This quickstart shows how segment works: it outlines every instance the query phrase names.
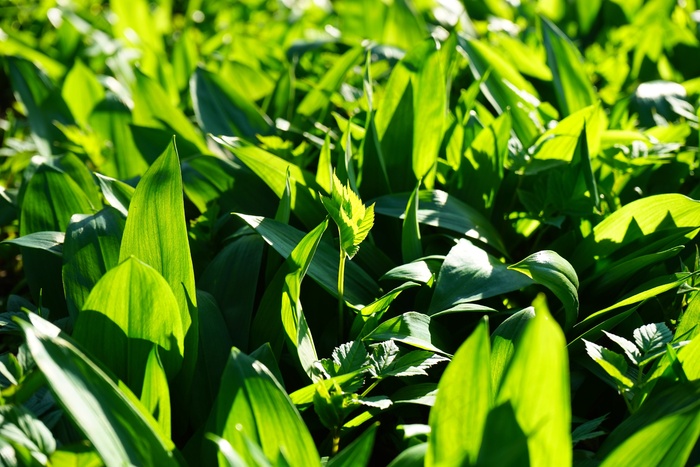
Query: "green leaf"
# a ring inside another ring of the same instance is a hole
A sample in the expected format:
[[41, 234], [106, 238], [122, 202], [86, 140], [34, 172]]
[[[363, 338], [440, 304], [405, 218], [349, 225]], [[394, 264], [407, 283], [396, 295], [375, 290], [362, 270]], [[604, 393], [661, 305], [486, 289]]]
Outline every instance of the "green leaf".
[[173, 140], [163, 153], [150, 167], [138, 184], [131, 201], [124, 231], [120, 252], [120, 263], [133, 255], [156, 270], [167, 282], [177, 301], [182, 332], [188, 337], [185, 346], [185, 355], [196, 359], [197, 339], [197, 324], [196, 315], [192, 318], [189, 303], [196, 307], [196, 292], [185, 217], [181, 177], [177, 151]]
[[145, 365], [154, 343], [162, 349], [162, 360], [166, 374], [170, 380], [176, 375], [182, 365], [185, 334], [180, 320], [175, 297], [167, 283], [155, 270], [134, 257], [130, 257], [106, 273], [93, 288], [76, 320], [73, 337], [101, 361], [135, 392], [142, 388]]
[[430, 424], [431, 430], [426, 457], [426, 466], [449, 463], [470, 464], [476, 460], [482, 440], [484, 426], [491, 404], [490, 347], [489, 342], [488, 321], [484, 319], [477, 326], [474, 332], [460, 347], [443, 374], [438, 385], [438, 394], [430, 414]]
[[534, 308], [528, 307], [513, 314], [500, 324], [493, 332], [491, 338], [491, 360], [490, 365], [491, 369], [492, 385], [491, 387], [496, 388], [500, 386], [503, 377], [509, 365], [516, 348], [521, 338], [523, 329], [528, 321], [535, 317]]
[[488, 75], [481, 87], [483, 93], [499, 114], [505, 113], [509, 108], [513, 118], [513, 130], [525, 147], [529, 147], [544, 129], [543, 123], [538, 113], [539, 102], [535, 89], [514, 67], [489, 46], [482, 41], [474, 40], [464, 40], [460, 39], [460, 44], [465, 50], [470, 60], [469, 65], [476, 79], [479, 79], [489, 71]]
[[453, 308], [461, 304], [472, 302], [516, 290], [532, 284], [533, 280], [522, 274], [511, 270], [497, 259], [465, 239], [459, 239], [456, 245], [451, 249], [441, 267], [428, 313], [432, 314]]
[[253, 315], [259, 274], [263, 253], [264, 241], [257, 235], [247, 235], [237, 239], [223, 247], [209, 263], [199, 278], [200, 287], [215, 298], [219, 306], [233, 345], [247, 349], [250, 337], [250, 327]]
[[673, 338], [673, 335], [665, 323], [650, 323], [634, 330], [633, 335], [635, 343], [638, 347], [643, 355], [647, 355], [652, 353], [657, 350], [665, 348], [667, 343], [671, 342]]
[[423, 256], [420, 229], [418, 221], [419, 197], [419, 191], [421, 182], [419, 181], [406, 206], [406, 210], [403, 217], [404, 219], [402, 231], [402, 257], [404, 262], [408, 263]]
[[296, 109], [296, 113], [301, 116], [311, 117], [320, 111], [324, 114], [329, 104], [331, 95], [340, 88], [345, 76], [352, 67], [356, 65], [360, 58], [364, 55], [365, 51], [363, 47], [356, 47], [349, 50], [337, 60], [316, 85], [304, 98]]
[[310, 434], [294, 405], [276, 380], [265, 366], [234, 348], [231, 353], [222, 378], [219, 394], [210, 416], [207, 428], [229, 442], [234, 449], [249, 464], [254, 461], [245, 442], [244, 436], [261, 447], [265, 455], [274, 464], [280, 460], [282, 453], [290, 465], [320, 465], [318, 454]]
[[2, 243], [16, 245], [21, 247], [44, 250], [53, 254], [59, 257], [63, 257], [63, 246], [65, 239], [65, 235], [63, 232], [47, 231], [39, 231], [15, 238], [2, 241]]
[[64, 247], [62, 275], [68, 310], [73, 322], [77, 317], [78, 311], [82, 308], [91, 290], [102, 276], [109, 270], [118, 264], [121, 239], [124, 228], [124, 218], [115, 210], [108, 207], [91, 216], [79, 215], [73, 216], [67, 229]]
[[543, 40], [547, 55], [548, 66], [552, 71], [554, 87], [559, 105], [563, 115], [567, 116], [583, 108], [594, 104], [598, 99], [596, 92], [584, 67], [584, 60], [577, 48], [562, 31], [546, 18], [542, 17], [541, 20]]
[[565, 338], [560, 328], [549, 314], [544, 297], [540, 296], [535, 302], [535, 318], [527, 322], [521, 338], [496, 396], [496, 406], [509, 401], [513, 406], [518, 424], [527, 435], [527, 441], [531, 465], [570, 465], [572, 461], [571, 439], [570, 428], [571, 414], [568, 357]]
[[171, 417], [170, 394], [165, 371], [159, 355], [158, 347], [154, 345], [149, 353], [145, 366], [145, 373], [143, 381], [143, 385], [140, 392], [140, 400], [143, 405], [158, 423], [160, 429], [160, 433], [168, 440], [171, 436]]
[[634, 343], [620, 336], [610, 333], [606, 331], [603, 331], [606, 337], [607, 337], [621, 347], [627, 356], [633, 363], [637, 364], [641, 361], [642, 355], [640, 351]]
[[370, 427], [356, 439], [328, 461], [327, 467], [351, 467], [367, 465], [369, 464], [374, 444], [376, 431], [378, 424], [375, 424]]
[[483, 438], [479, 451], [476, 466], [512, 465], [527, 466], [531, 465], [528, 444], [528, 438], [518, 423], [513, 407], [508, 401], [489, 411], [483, 431]]
[[[266, 218], [236, 214], [257, 231], [265, 240], [270, 245], [283, 257], [288, 257], [294, 248], [304, 236], [304, 233], [290, 226]], [[309, 266], [308, 275], [327, 291], [335, 297], [337, 293], [337, 274], [339, 260], [337, 250], [321, 241], [314, 259]], [[372, 302], [379, 293], [379, 287], [355, 262], [350, 262], [346, 264], [345, 289], [344, 299], [353, 306], [361, 305]]]
[[563, 303], [565, 311], [564, 328], [569, 329], [576, 323], [579, 305], [578, 294], [579, 281], [576, 272], [568, 261], [552, 250], [545, 250], [532, 254], [523, 260], [507, 267], [509, 269], [521, 272], [537, 283], [544, 285], [554, 293]]
[[134, 124], [141, 126], [160, 128], [165, 127], [172, 134], [173, 132], [186, 141], [196, 146], [201, 153], [209, 153], [207, 147], [202, 137], [180, 109], [174, 106], [164, 90], [159, 83], [137, 70], [136, 75], [136, 82], [133, 91], [134, 108], [133, 115]]
[[163, 439], [155, 430], [155, 421], [146, 417], [145, 412], [133, 394], [128, 395], [81, 352], [60, 335], [57, 328], [35, 315], [29, 315], [33, 324], [19, 320], [28, 348], [38, 367], [45, 376], [47, 383], [58, 403], [90, 441], [108, 465], [177, 465], [171, 451], [172, 443]]
[[605, 371], [616, 383], [618, 387], [629, 388], [634, 388], [634, 382], [626, 375], [628, 367], [627, 363], [622, 355], [603, 347], [583, 339], [587, 354], [602, 367]]
[[98, 173], [94, 173], [100, 185], [100, 189], [104, 197], [108, 204], [117, 210], [125, 217], [128, 215], [128, 209], [135, 190], [132, 186], [118, 180], [103, 175]]
[[387, 320], [363, 338], [364, 341], [377, 342], [385, 341], [391, 339], [420, 349], [427, 350], [449, 356], [434, 344], [430, 328], [430, 317], [421, 313], [413, 312], [408, 312], [394, 318]]
[[374, 205], [365, 206], [355, 192], [351, 189], [349, 184], [344, 186], [334, 173], [331, 198], [321, 196], [321, 201], [331, 217], [338, 227], [340, 236], [340, 247], [351, 260], [359, 250], [359, 246], [367, 236], [374, 223]]
[[[659, 231], [673, 228], [696, 227], [700, 224], [700, 202], [679, 194], [674, 193], [649, 196], [632, 202], [613, 213], [594, 227], [593, 232], [577, 247], [571, 262], [575, 265], [577, 270], [581, 271], [594, 264], [597, 258], [603, 258], [635, 240]], [[692, 238], [697, 234], [697, 230], [693, 230], [685, 236]]]
[[253, 103], [234, 86], [223, 79], [217, 74], [198, 67], [190, 80], [190, 87], [195, 114], [199, 124], [206, 132], [217, 136], [222, 135], [243, 137], [253, 140], [257, 134], [265, 135], [270, 134], [273, 128], [273, 122]]
[[76, 120], [83, 127], [87, 124], [88, 118], [97, 104], [105, 97], [105, 92], [96, 75], [80, 60], [76, 60], [69, 72], [66, 75], [61, 92], [63, 98]]
[[215, 138], [215, 140], [229, 149], [249, 168], [281, 199], [285, 192], [288, 179], [291, 186], [290, 207], [297, 217], [309, 228], [313, 228], [322, 220], [325, 215], [324, 211], [320, 205], [318, 193], [322, 191], [321, 187], [316, 184], [315, 177], [298, 166], [255, 146], [243, 145], [238, 141], [228, 138]]
[[[507, 252], [498, 232], [484, 216], [476, 210], [443, 191], [437, 190], [420, 190], [419, 195], [417, 218], [419, 223], [443, 228], [476, 239], [493, 247], [503, 253]], [[397, 218], [404, 218], [405, 209], [410, 198], [410, 193], [397, 194], [384, 196], [375, 200], [375, 212], [381, 214]]]
[[368, 360], [369, 356], [362, 341], [358, 340], [342, 344], [334, 349], [332, 353], [332, 359], [336, 369], [336, 375], [340, 375], [352, 372], [363, 368]]
[[428, 443], [422, 443], [410, 447], [401, 452], [387, 467], [420, 467], [424, 466], [426, 454], [428, 447]]
[[34, 461], [40, 463], [40, 465], [46, 465], [46, 461], [56, 449], [56, 441], [53, 435], [46, 425], [33, 414], [22, 406], [8, 405], [4, 405], [0, 407], [0, 439], [4, 440], [23, 447], [29, 450]]
[[419, 376], [427, 376], [428, 374], [425, 370], [441, 362], [450, 361], [448, 359], [429, 351], [413, 351], [399, 357], [393, 361], [391, 366], [382, 373], [378, 375], [379, 377], [394, 376], [398, 377]]

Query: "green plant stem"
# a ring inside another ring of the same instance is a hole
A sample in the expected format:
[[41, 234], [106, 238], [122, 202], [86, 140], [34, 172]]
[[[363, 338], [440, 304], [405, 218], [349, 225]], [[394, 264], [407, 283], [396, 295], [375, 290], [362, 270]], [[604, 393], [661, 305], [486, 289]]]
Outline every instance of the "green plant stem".
[[380, 378], [379, 378], [372, 383], [360, 396], [362, 398], [366, 397], [372, 389], [373, 389], [380, 383], [382, 379]]
[[344, 328], [343, 324], [344, 304], [344, 279], [346, 255], [342, 248], [340, 248], [340, 253], [338, 273], [338, 342], [343, 343]]
[[332, 443], [332, 447], [330, 457], [334, 456], [338, 453], [339, 449], [340, 439], [340, 430], [341, 429], [337, 428], [333, 430]]

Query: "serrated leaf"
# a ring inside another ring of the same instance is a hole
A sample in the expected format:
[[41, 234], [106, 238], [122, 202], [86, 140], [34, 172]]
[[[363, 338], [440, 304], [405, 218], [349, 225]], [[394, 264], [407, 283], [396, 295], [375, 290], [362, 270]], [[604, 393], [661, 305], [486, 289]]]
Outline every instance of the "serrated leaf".
[[384, 377], [389, 376], [405, 377], [412, 376], [427, 376], [427, 369], [439, 363], [449, 361], [449, 359], [440, 355], [427, 351], [412, 351], [396, 359], [384, 373], [378, 376]]
[[603, 333], [611, 340], [620, 346], [631, 361], [636, 364], [639, 364], [642, 355], [636, 345], [632, 342], [622, 337], [608, 332], [603, 329]]
[[634, 330], [633, 335], [636, 344], [644, 356], [653, 352], [656, 350], [664, 348], [666, 344], [672, 341], [673, 335], [665, 323], [650, 323]]
[[628, 368], [627, 363], [622, 355], [594, 343], [584, 340], [586, 351], [591, 358], [598, 363], [617, 384], [627, 388], [634, 388], [634, 382], [625, 375]]
[[340, 375], [361, 369], [366, 363], [369, 356], [362, 341], [358, 340], [343, 344], [335, 348], [332, 354], [333, 362], [336, 366], [336, 375]]
[[334, 173], [332, 187], [331, 198], [321, 196], [321, 201], [331, 217], [337, 225], [339, 230], [341, 248], [346, 254], [351, 260], [359, 250], [359, 246], [367, 236], [374, 223], [374, 205], [366, 207], [348, 184], [344, 186]]
[[386, 370], [391, 367], [394, 360], [398, 357], [399, 349], [393, 340], [387, 340], [372, 347], [372, 352], [370, 356], [370, 360], [371, 366], [369, 370], [370, 374], [374, 377], [378, 377]]

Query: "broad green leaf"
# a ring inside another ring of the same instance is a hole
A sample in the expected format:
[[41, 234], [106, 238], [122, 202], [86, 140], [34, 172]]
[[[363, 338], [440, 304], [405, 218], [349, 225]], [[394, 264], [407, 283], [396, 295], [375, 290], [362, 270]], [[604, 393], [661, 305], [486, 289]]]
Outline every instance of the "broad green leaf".
[[228, 148], [270, 188], [278, 198], [282, 197], [285, 191], [288, 178], [291, 188], [290, 206], [292, 210], [301, 221], [309, 228], [315, 227], [323, 218], [325, 214], [319, 202], [319, 193], [323, 190], [315, 183], [315, 177], [298, 166], [255, 146], [247, 145], [242, 145], [236, 140], [224, 138], [215, 138], [217, 142]]
[[256, 293], [263, 252], [264, 242], [258, 235], [248, 235], [237, 239], [222, 248], [220, 252], [213, 258], [199, 278], [200, 287], [215, 298], [219, 306], [233, 345], [243, 348], [248, 348], [251, 321], [253, 316]]
[[578, 294], [579, 281], [576, 272], [568, 261], [552, 250], [545, 250], [532, 254], [523, 260], [507, 267], [509, 269], [521, 272], [537, 283], [541, 284], [551, 290], [564, 305], [565, 312], [564, 323], [564, 328], [569, 329], [576, 323], [579, 305]]
[[237, 87], [228, 82], [218, 75], [199, 67], [192, 76], [190, 83], [190, 87], [195, 114], [199, 124], [206, 132], [217, 136], [222, 135], [244, 137], [251, 140], [258, 134], [264, 135], [272, 133], [273, 123], [249, 98], [238, 91]]
[[95, 107], [104, 97], [105, 93], [104, 89], [93, 72], [80, 60], [76, 60], [72, 68], [67, 74], [61, 90], [62, 97], [70, 109], [77, 122], [84, 126], [87, 124], [88, 118]]
[[[420, 190], [419, 195], [417, 218], [419, 223], [443, 228], [475, 239], [494, 247], [501, 252], [506, 253], [506, 249], [497, 230], [493, 227], [486, 217], [475, 209], [467, 205], [445, 192], [438, 190]], [[375, 200], [375, 212], [381, 214], [397, 218], [403, 218], [408, 201], [411, 196], [410, 192], [384, 196]]]
[[459, 239], [456, 245], [451, 249], [441, 267], [428, 313], [432, 314], [453, 308], [459, 305], [491, 297], [523, 288], [533, 283], [532, 279], [520, 273], [511, 270], [497, 259], [465, 239]]
[[199, 338], [198, 361], [195, 368], [191, 393], [192, 401], [190, 407], [189, 416], [195, 426], [201, 426], [205, 423], [217, 394], [223, 371], [226, 365], [228, 353], [233, 344], [223, 317], [218, 305], [212, 296], [206, 292], [197, 289], [198, 316], [199, 322]]
[[119, 36], [128, 41], [133, 43], [136, 38], [136, 45], [155, 51], [162, 51], [164, 47], [162, 39], [158, 33], [149, 3], [145, 0], [137, 0], [133, 1], [121, 0], [115, 0], [110, 3], [110, 7], [116, 18], [113, 22], [115, 35]]
[[170, 394], [167, 379], [164, 368], [159, 355], [158, 347], [154, 345], [149, 353], [145, 366], [145, 373], [142, 386], [140, 400], [146, 410], [157, 420], [160, 433], [168, 440], [171, 436], [171, 417]]
[[136, 81], [133, 91], [134, 107], [133, 116], [135, 125], [160, 128], [164, 126], [172, 134], [173, 132], [188, 142], [196, 146], [200, 152], [205, 153], [209, 152], [202, 136], [198, 134], [194, 126], [186, 117], [183, 112], [172, 104], [164, 89], [155, 81], [137, 70], [136, 75]]
[[421, 467], [425, 465], [425, 460], [428, 447], [428, 443], [426, 442], [409, 447], [400, 453], [387, 467]]
[[35, 325], [19, 320], [27, 345], [38, 367], [44, 375], [48, 385], [59, 404], [95, 447], [108, 467], [127, 464], [140, 465], [177, 465], [171, 451], [171, 443], [163, 439], [154, 429], [155, 422], [144, 415], [145, 411], [134, 397], [125, 393], [103, 372], [73, 345], [58, 334], [59, 330], [35, 315], [30, 318]]
[[514, 67], [484, 42], [476, 40], [459, 41], [470, 59], [470, 67], [476, 79], [480, 78], [489, 70], [489, 74], [482, 85], [482, 91], [500, 115], [509, 109], [513, 118], [513, 130], [525, 147], [529, 147], [544, 129], [543, 122], [538, 113], [539, 102], [536, 92], [530, 83], [526, 81]]
[[369, 356], [362, 341], [356, 340], [341, 345], [335, 348], [332, 353], [332, 360], [336, 370], [335, 373], [337, 375], [346, 374], [363, 368], [368, 360]]
[[[304, 233], [290, 226], [265, 218], [239, 214], [237, 215], [252, 227], [283, 257], [288, 257], [294, 248], [304, 236]], [[333, 296], [337, 295], [337, 275], [339, 258], [337, 250], [322, 241], [319, 245], [314, 259], [309, 267], [308, 275]], [[379, 287], [355, 262], [350, 262], [346, 265], [345, 288], [344, 298], [350, 305], [357, 306], [372, 302], [379, 293]]]
[[546, 18], [541, 18], [542, 32], [545, 48], [547, 52], [547, 63], [552, 71], [554, 87], [559, 105], [563, 115], [567, 116], [583, 108], [593, 104], [598, 100], [596, 92], [584, 67], [584, 60], [577, 48], [561, 30]]
[[389, 367], [383, 372], [376, 376], [383, 378], [389, 376], [403, 377], [414, 376], [428, 376], [427, 369], [439, 363], [448, 361], [448, 359], [429, 351], [412, 351], [395, 359]]
[[43, 73], [31, 62], [13, 57], [7, 57], [9, 71], [8, 75], [10, 82], [18, 101], [22, 103], [26, 110], [34, 141], [40, 154], [46, 158], [58, 152], [58, 148], [54, 145], [59, 142], [64, 142], [65, 138], [53, 122], [56, 121], [65, 125], [73, 124], [73, 119], [68, 108], [58, 92]]
[[106, 272], [118, 264], [120, 245], [124, 227], [124, 219], [117, 211], [111, 208], [106, 208], [91, 216], [79, 215], [73, 216], [67, 228], [63, 254], [63, 266], [62, 271], [63, 283], [69, 314], [74, 322], [93, 287]]
[[375, 439], [377, 424], [374, 424], [351, 443], [330, 459], [326, 465], [329, 467], [352, 467], [365, 465], [369, 464]]
[[385, 341], [391, 339], [420, 349], [427, 350], [445, 355], [449, 355], [435, 345], [430, 326], [430, 317], [421, 313], [413, 312], [408, 312], [390, 319], [381, 324], [375, 329], [362, 339], [365, 341], [374, 342]]
[[487, 415], [492, 405], [490, 365], [490, 348], [488, 326], [488, 321], [483, 319], [470, 337], [462, 344], [443, 374], [438, 385], [438, 394], [430, 413], [430, 424], [431, 430], [426, 457], [426, 466], [437, 465], [444, 465], [449, 463], [470, 465], [476, 461], [481, 443]]
[[145, 366], [153, 345], [161, 347], [161, 359], [167, 376], [171, 380], [178, 372], [182, 364], [185, 333], [180, 320], [175, 297], [167, 283], [155, 270], [134, 257], [130, 257], [106, 273], [97, 283], [85, 302], [75, 324], [73, 337], [101, 361], [135, 392], [142, 388]]
[[320, 465], [319, 457], [310, 434], [294, 405], [276, 380], [265, 366], [234, 348], [231, 353], [222, 378], [219, 394], [209, 419], [207, 429], [227, 440], [248, 464], [253, 461], [245, 442], [244, 436], [261, 447], [265, 455], [274, 464], [280, 460], [282, 454], [290, 465], [303, 465], [307, 466]]
[[[364, 199], [369, 199], [392, 193], [391, 189], [384, 156], [377, 132], [374, 113], [367, 120], [365, 134], [361, 144], [360, 151], [362, 155], [361, 176], [361, 182], [359, 187], [360, 193]], [[330, 184], [327, 190], [330, 191]]]
[[[679, 194], [673, 193], [649, 196], [632, 202], [613, 213], [594, 227], [593, 232], [578, 246], [571, 261], [580, 272], [594, 263], [596, 259], [605, 257], [632, 241], [657, 231], [674, 228], [693, 227], [700, 225], [700, 202]], [[692, 239], [697, 233], [696, 229], [686, 235]]]
[[124, 231], [119, 257], [121, 263], [132, 255], [152, 267], [167, 281], [177, 301], [182, 332], [188, 337], [185, 346], [185, 355], [196, 359], [197, 339], [197, 325], [196, 314], [192, 317], [189, 302], [196, 308], [196, 293], [184, 209], [181, 175], [177, 151], [173, 140], [163, 153], [150, 167], [138, 184], [131, 201]]
[[15, 238], [2, 241], [2, 243], [15, 245], [26, 248], [37, 249], [46, 251], [60, 257], [63, 257], [63, 246], [65, 239], [65, 235], [63, 232], [47, 231], [39, 231]]
[[640, 409], [617, 426], [609, 435], [597, 453], [597, 457], [603, 460], [603, 465], [617, 465], [624, 459], [625, 465], [685, 465], [687, 459], [700, 434], [700, 400], [698, 396], [698, 381], [693, 382], [679, 382], [652, 396], [654, 400], [647, 400]]
[[533, 319], [535, 315], [534, 308], [528, 307], [513, 314], [500, 324], [494, 331], [491, 336], [491, 358], [490, 362], [492, 387], [496, 388], [500, 386], [503, 377], [509, 365], [516, 348], [521, 338], [523, 330], [527, 322]]
[[356, 65], [365, 52], [364, 48], [360, 47], [356, 47], [349, 50], [343, 55], [337, 59], [330, 69], [304, 98], [300, 103], [296, 110], [297, 114], [310, 118], [320, 111], [324, 114], [330, 102], [331, 95], [339, 89], [346, 75], [352, 67]]
[[700, 410], [696, 409], [688, 412], [669, 415], [647, 426], [635, 433], [602, 460], [601, 467], [609, 467], [621, 465], [636, 466], [641, 467], [651, 465], [685, 465], [700, 434]]
[[490, 212], [504, 176], [504, 167], [508, 151], [508, 142], [510, 138], [511, 126], [511, 120], [510, 113], [506, 112], [500, 116], [476, 136], [468, 148], [459, 166], [460, 186], [456, 191], [467, 204], [478, 209], [482, 212]]
[[519, 425], [513, 407], [510, 402], [505, 402], [489, 411], [483, 430], [483, 437], [475, 465], [485, 467], [499, 465], [527, 466], [531, 464], [528, 445], [528, 436]]
[[638, 364], [642, 358], [642, 354], [637, 346], [632, 342], [620, 336], [611, 333], [606, 331], [603, 331], [606, 337], [614, 342], [621, 347], [627, 356], [633, 363]]
[[7, 57], [15, 57], [24, 59], [38, 66], [41, 70], [45, 71], [48, 76], [53, 79], [58, 79], [66, 75], [66, 68], [61, 62], [54, 59], [43, 53], [39, 50], [24, 43], [24, 41], [11, 36], [4, 29], [4, 33], [0, 39], [0, 55]]
[[444, 261], [444, 257], [438, 256], [429, 256], [394, 268], [386, 272], [380, 279], [386, 280], [412, 281], [421, 284], [427, 284], [432, 281], [434, 277], [439, 271], [440, 267]]
[[158, 153], [150, 154], [142, 150], [137, 146], [132, 125], [134, 121], [130, 108], [118, 97], [109, 93], [106, 98], [100, 102], [93, 108], [88, 120], [88, 124], [102, 141], [102, 148], [101, 155], [104, 155], [104, 160], [99, 169], [110, 175], [123, 180], [142, 175], [148, 168], [148, 164]]
[[568, 357], [564, 335], [549, 313], [543, 295], [535, 301], [535, 318], [528, 321], [497, 394], [496, 405], [511, 401], [518, 423], [526, 435], [531, 465], [570, 465], [572, 461], [571, 439], [570, 428], [571, 414]]

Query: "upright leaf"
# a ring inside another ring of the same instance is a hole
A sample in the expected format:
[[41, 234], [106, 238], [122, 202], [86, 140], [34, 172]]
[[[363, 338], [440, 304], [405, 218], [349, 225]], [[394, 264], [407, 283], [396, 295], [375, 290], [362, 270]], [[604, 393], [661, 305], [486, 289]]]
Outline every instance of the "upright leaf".
[[490, 352], [488, 321], [482, 320], [469, 338], [462, 344], [443, 374], [438, 385], [438, 395], [430, 414], [430, 424], [431, 430], [426, 457], [426, 466], [452, 464], [473, 465], [478, 457], [487, 415], [492, 405], [491, 393]]
[[106, 273], [94, 287], [78, 316], [72, 336], [101, 361], [135, 392], [140, 390], [143, 383], [144, 369], [153, 346], [159, 346], [166, 375], [171, 379], [177, 374], [182, 364], [185, 334], [179, 316], [176, 299], [166, 282], [155, 270], [134, 257], [129, 257], [118, 266]]
[[291, 465], [302, 465], [307, 466], [320, 465], [319, 457], [312, 438], [298, 411], [274, 377], [264, 365], [234, 348], [231, 353], [223, 375], [218, 396], [208, 422], [207, 429], [227, 440], [248, 464], [255, 463], [246, 443], [246, 437], [261, 447], [265, 455], [274, 464], [282, 460], [282, 456]]

